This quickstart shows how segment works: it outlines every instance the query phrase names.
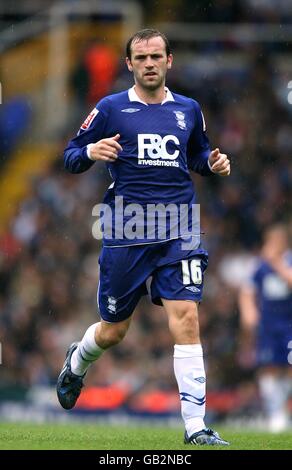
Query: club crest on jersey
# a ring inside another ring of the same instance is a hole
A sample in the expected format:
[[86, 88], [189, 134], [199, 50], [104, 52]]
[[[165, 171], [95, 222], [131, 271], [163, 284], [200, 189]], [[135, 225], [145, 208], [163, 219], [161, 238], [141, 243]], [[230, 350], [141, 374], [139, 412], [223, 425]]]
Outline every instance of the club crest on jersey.
[[177, 121], [177, 125], [180, 129], [185, 130], [186, 130], [185, 114], [181, 111], [173, 111], [175, 115]]
[[140, 111], [140, 109], [138, 108], [128, 108], [121, 110], [121, 112], [130, 113], [134, 113]]
[[95, 108], [94, 108], [87, 117], [81, 126], [81, 129], [84, 130], [88, 129], [90, 126], [95, 117], [99, 112], [99, 110]]

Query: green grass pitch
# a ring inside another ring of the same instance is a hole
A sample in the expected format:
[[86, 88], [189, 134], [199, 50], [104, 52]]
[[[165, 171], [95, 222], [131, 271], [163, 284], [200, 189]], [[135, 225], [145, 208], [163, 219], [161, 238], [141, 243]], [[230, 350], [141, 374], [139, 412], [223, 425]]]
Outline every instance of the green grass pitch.
[[215, 427], [223, 437], [231, 442], [230, 447], [209, 448], [211, 446], [187, 446], [183, 444], [183, 429], [165, 428], [166, 427], [122, 426], [83, 424], [38, 424], [16, 423], [0, 423], [0, 449], [26, 450], [30, 449], [69, 450], [74, 449], [109, 450], [132, 450], [136, 449], [149, 450], [182, 450], [193, 451], [214, 449], [227, 450], [268, 450], [279, 449], [283, 450], [292, 449], [292, 432], [288, 432], [274, 435], [263, 432], [255, 432], [235, 430], [228, 428]]

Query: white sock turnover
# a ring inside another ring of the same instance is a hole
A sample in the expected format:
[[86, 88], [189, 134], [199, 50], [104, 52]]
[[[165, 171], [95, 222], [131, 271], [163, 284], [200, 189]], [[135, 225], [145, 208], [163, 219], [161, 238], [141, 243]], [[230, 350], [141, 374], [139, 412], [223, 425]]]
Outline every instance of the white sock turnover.
[[101, 348], [96, 344], [95, 337], [95, 333], [96, 327], [99, 323], [95, 323], [88, 328], [79, 344], [77, 348], [72, 355], [71, 360], [71, 371], [76, 375], [82, 376], [87, 370], [91, 364], [93, 362], [99, 358], [104, 351], [105, 350]]

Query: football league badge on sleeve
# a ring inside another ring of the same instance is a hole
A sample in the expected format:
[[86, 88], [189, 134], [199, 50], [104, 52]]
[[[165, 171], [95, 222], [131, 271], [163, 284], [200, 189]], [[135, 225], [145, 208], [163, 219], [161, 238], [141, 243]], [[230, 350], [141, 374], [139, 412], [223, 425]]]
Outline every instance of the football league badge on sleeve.
[[81, 126], [81, 129], [85, 130], [89, 128], [92, 122], [96, 116], [99, 112], [99, 110], [95, 108], [94, 108], [87, 117]]

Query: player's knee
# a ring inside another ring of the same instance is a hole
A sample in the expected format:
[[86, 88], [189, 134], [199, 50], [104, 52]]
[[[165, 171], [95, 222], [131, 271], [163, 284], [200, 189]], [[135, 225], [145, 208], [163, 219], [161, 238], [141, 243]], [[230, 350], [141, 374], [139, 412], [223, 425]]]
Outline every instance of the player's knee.
[[169, 323], [170, 331], [176, 344], [192, 344], [200, 342], [199, 325], [198, 318], [197, 307], [191, 303], [186, 303], [186, 304], [175, 310], [169, 318]]
[[197, 310], [196, 306], [190, 303], [188, 306], [188, 304], [182, 307], [178, 310], [177, 311], [175, 316], [176, 318], [176, 322], [179, 326], [182, 329], [186, 331], [191, 330], [193, 330], [198, 324], [198, 317]]
[[186, 329], [191, 329], [195, 327], [197, 325], [198, 321], [197, 312], [191, 309], [190, 309], [188, 310], [187, 310], [182, 318], [182, 321]]
[[116, 324], [116, 325], [111, 324], [109, 327], [101, 329], [98, 341], [99, 346], [103, 348], [104, 349], [106, 349], [115, 345], [121, 342], [125, 336], [128, 328], [123, 325]]

